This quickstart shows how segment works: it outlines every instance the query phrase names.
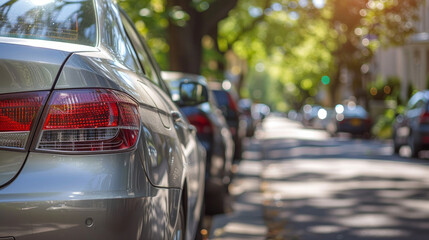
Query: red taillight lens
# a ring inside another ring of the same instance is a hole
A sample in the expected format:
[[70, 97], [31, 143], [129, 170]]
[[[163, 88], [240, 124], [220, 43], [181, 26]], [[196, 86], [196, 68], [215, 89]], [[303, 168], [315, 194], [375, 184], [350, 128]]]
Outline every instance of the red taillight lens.
[[196, 127], [197, 131], [197, 133], [202, 134], [210, 134], [213, 132], [213, 128], [211, 123], [207, 116], [201, 113], [198, 114], [190, 115], [188, 117], [189, 122]]
[[50, 92], [30, 92], [28, 93], [19, 93], [0, 95], [0, 147], [6, 147], [23, 149], [26, 143], [34, 120], [38, 114], [45, 99]]
[[423, 123], [429, 123], [429, 112], [425, 112], [420, 115], [420, 121], [418, 122]]
[[228, 96], [229, 108], [235, 112], [238, 112], [238, 107], [237, 103], [234, 100], [230, 94], [226, 95]]
[[124, 94], [116, 91], [104, 89], [92, 89], [90, 90], [78, 90], [58, 91], [54, 92], [51, 98], [46, 119], [43, 126], [42, 135], [38, 144], [38, 149], [63, 151], [94, 151], [117, 150], [126, 149], [132, 147], [137, 141], [140, 125], [138, 110], [138, 105], [131, 98]]

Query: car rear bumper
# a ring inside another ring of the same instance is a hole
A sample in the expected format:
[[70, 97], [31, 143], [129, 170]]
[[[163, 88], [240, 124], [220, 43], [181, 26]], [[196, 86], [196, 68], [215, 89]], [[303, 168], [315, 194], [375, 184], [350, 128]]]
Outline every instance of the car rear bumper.
[[[34, 240], [59, 239], [63, 240], [72, 239], [142, 239], [142, 237], [149, 239], [156, 239], [165, 237], [165, 230], [167, 229], [166, 212], [159, 211], [156, 209], [167, 209], [167, 202], [156, 196], [152, 197], [141, 197], [123, 198], [119, 197], [115, 199], [73, 200], [10, 202], [0, 202], [0, 209], [1, 214], [0, 221], [0, 237], [13, 237], [17, 240], [31, 239]], [[162, 195], [165, 190], [161, 190], [157, 195]]]
[[337, 124], [337, 132], [345, 132], [353, 134], [360, 134], [369, 133], [370, 131], [370, 126], [364, 124], [356, 126], [354, 126], [350, 124]]
[[13, 237], [17, 240], [26, 239], [39, 240], [56, 239], [66, 240], [77, 239], [165, 239], [172, 231], [170, 212], [174, 212], [174, 205], [172, 200], [180, 198], [180, 189], [156, 188], [148, 181], [138, 154], [131, 152], [96, 155], [67, 155], [36, 153], [30, 153], [23, 168], [14, 181], [0, 189], [0, 237]]

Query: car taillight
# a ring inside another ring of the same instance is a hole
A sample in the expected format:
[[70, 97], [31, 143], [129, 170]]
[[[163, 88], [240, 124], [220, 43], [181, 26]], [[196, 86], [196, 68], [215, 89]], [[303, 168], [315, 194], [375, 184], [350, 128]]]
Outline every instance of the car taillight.
[[188, 118], [189, 122], [196, 127], [197, 131], [197, 133], [202, 134], [212, 134], [213, 130], [213, 129], [212, 125], [210, 121], [207, 117], [206, 115], [200, 113], [198, 114], [189, 115]]
[[91, 152], [96, 151], [117, 150], [128, 149], [135, 145], [139, 134], [140, 124], [137, 103], [125, 94], [113, 90], [103, 89], [91, 89], [87, 90], [73, 90], [55, 91], [52, 95], [44, 121], [40, 139], [37, 145], [37, 149], [55, 151]]
[[228, 96], [229, 108], [235, 112], [238, 112], [239, 111], [238, 108], [237, 104], [234, 100], [230, 94], [226, 95]]
[[419, 122], [422, 123], [429, 123], [429, 112], [423, 112], [420, 116]]
[[0, 147], [24, 149], [33, 123], [41, 108], [41, 107], [49, 92], [45, 91], [46, 92], [37, 92], [19, 93], [0, 95]]

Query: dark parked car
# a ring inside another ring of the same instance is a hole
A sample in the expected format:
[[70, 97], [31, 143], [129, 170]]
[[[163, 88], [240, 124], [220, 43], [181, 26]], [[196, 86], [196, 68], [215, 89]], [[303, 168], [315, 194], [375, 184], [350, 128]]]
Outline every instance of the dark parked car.
[[317, 105], [311, 105], [308, 104], [304, 105], [302, 110], [303, 120], [303, 125], [307, 127], [314, 127], [314, 121], [315, 123], [318, 119], [318, 114], [320, 109], [324, 109], [321, 106]]
[[243, 113], [243, 119], [245, 120], [246, 124], [246, 137], [251, 137], [253, 136], [256, 129], [258, 123], [258, 119], [254, 117], [256, 113], [255, 112], [255, 105], [254, 105], [252, 100], [248, 99], [240, 99], [238, 103], [239, 106]]
[[226, 119], [228, 125], [233, 137], [235, 145], [234, 158], [237, 159], [241, 159], [242, 151], [242, 141], [246, 134], [246, 121], [241, 110], [238, 105], [238, 97], [236, 93], [232, 90], [226, 91], [228, 90], [223, 89], [221, 85], [217, 83], [210, 83], [209, 87], [211, 88], [214, 94], [217, 103], [223, 114]]
[[372, 122], [370, 117], [367, 111], [361, 106], [353, 104], [349, 104], [347, 105], [337, 105], [335, 117], [332, 117], [332, 120], [327, 127], [331, 134], [336, 134], [340, 132], [350, 133], [353, 136], [357, 136], [370, 137], [371, 131]]
[[[225, 210], [225, 195], [227, 192], [227, 186], [230, 182], [231, 178], [231, 168], [234, 150], [234, 143], [226, 121], [222, 113], [218, 108], [211, 92], [208, 88], [204, 77], [196, 75], [177, 72], [171, 72], [165, 71], [161, 73], [163, 78], [168, 83], [172, 95], [191, 124], [195, 126], [197, 130], [197, 135], [200, 141], [207, 151], [206, 170], [205, 206], [207, 215], [223, 213]], [[201, 85], [202, 91], [207, 92], [208, 99], [195, 106], [187, 106], [186, 100], [180, 98], [180, 88], [189, 84], [196, 84]]]
[[[114, 2], [109, 0], [45, 1], [11, 0], [0, 3], [0, 239], [136, 239], [193, 239], [196, 235], [203, 204], [205, 151], [197, 139], [194, 129], [180, 114], [160, 76], [158, 67], [130, 21]], [[196, 99], [200, 96], [187, 96]]]
[[393, 130], [394, 152], [399, 154], [400, 147], [407, 144], [410, 148], [412, 157], [418, 157], [419, 151], [429, 149], [429, 90], [418, 92], [412, 96], [407, 105], [404, 114], [398, 115], [393, 125]]

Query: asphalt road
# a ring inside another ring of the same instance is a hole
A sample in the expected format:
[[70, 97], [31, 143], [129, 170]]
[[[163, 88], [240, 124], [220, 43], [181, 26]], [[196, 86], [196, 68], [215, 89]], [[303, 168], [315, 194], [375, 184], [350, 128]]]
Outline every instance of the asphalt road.
[[345, 134], [332, 139], [324, 130], [305, 129], [298, 123], [279, 117], [271, 117], [266, 119], [254, 138], [247, 140], [247, 148], [230, 189], [232, 198], [232, 213], [215, 216], [210, 233], [210, 239], [243, 239], [348, 240], [360, 239], [369, 240], [390, 239], [388, 240], [405, 239], [410, 240], [429, 239], [429, 159], [412, 159], [407, 157], [409, 150], [405, 148], [401, 149], [401, 156], [393, 156], [391, 143], [374, 140], [352, 139]]

